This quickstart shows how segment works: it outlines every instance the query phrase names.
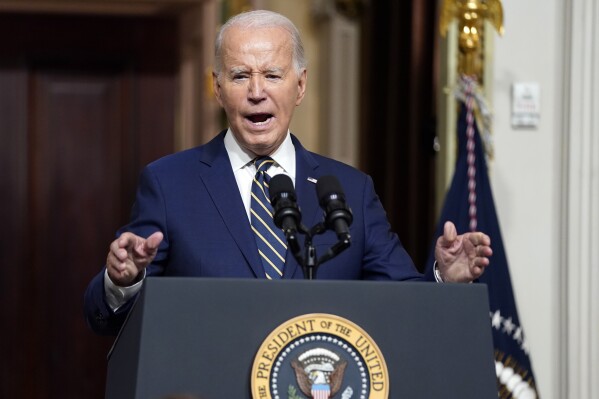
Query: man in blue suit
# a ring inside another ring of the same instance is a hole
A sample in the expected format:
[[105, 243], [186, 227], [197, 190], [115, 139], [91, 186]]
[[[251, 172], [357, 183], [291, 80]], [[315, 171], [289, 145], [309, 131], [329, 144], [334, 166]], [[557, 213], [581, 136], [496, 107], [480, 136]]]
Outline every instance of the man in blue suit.
[[[294, 183], [304, 223], [310, 227], [323, 219], [316, 197], [315, 182], [323, 175], [336, 175], [344, 189], [347, 203], [353, 211], [351, 230], [352, 246], [319, 268], [318, 279], [419, 280], [465, 282], [474, 280], [482, 274], [492, 252], [489, 237], [481, 233], [468, 233], [458, 237], [454, 225], [448, 223], [437, 244], [435, 276], [421, 276], [396, 235], [392, 233], [383, 208], [375, 192], [370, 177], [349, 166], [307, 151], [288, 130], [295, 107], [301, 103], [306, 89], [307, 73], [302, 43], [296, 27], [285, 17], [269, 11], [256, 11], [238, 15], [227, 22], [217, 36], [214, 88], [218, 102], [226, 112], [229, 128], [205, 145], [165, 157], [148, 165], [142, 172], [130, 223], [121, 229], [110, 246], [105, 269], [92, 280], [85, 295], [85, 310], [88, 323], [99, 334], [117, 334], [146, 276], [183, 276], [261, 278], [303, 278], [302, 269], [289, 251], [283, 252], [284, 264], [271, 276], [265, 270], [254, 232], [250, 226], [252, 193], [251, 189], [256, 170], [253, 160], [265, 155], [274, 161], [266, 173], [271, 176], [282, 173], [288, 175]], [[325, 251], [338, 240], [335, 232], [328, 232], [313, 239], [317, 251]]]

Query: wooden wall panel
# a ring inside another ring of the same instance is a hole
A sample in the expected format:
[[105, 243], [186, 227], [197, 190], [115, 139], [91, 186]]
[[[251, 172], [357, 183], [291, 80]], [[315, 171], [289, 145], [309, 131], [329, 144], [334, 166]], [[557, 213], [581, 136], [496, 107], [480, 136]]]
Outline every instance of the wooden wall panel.
[[123, 85], [121, 76], [84, 75], [74, 76], [70, 73], [42, 72], [34, 71], [32, 78], [33, 103], [30, 110], [36, 124], [30, 129], [32, 150], [29, 192], [35, 194], [31, 202], [31, 247], [36, 249], [30, 266], [32, 270], [31, 280], [35, 287], [33, 314], [37, 330], [45, 331], [38, 343], [38, 353], [46, 353], [45, 359], [36, 359], [47, 365], [39, 381], [46, 381], [47, 391], [59, 393], [61, 397], [92, 396], [103, 388], [101, 384], [88, 385], [85, 380], [69, 380], [73, 365], [85, 366], [89, 358], [101, 359], [106, 353], [107, 345], [98, 345], [95, 339], [82, 340], [89, 333], [81, 316], [81, 297], [90, 278], [90, 268], [101, 266], [103, 254], [112, 238], [121, 214], [121, 196], [122, 152], [121, 137], [127, 133], [121, 130], [130, 113], [120, 99]]
[[30, 252], [27, 249], [27, 225], [28, 216], [27, 204], [28, 200], [27, 183], [26, 86], [26, 75], [16, 67], [3, 66], [0, 75], [0, 217], [2, 223], [0, 230], [0, 252], [1, 256], [0, 269], [0, 352], [2, 357], [0, 361], [0, 397], [22, 397], [12, 383], [16, 375], [25, 375], [28, 350], [22, 331], [28, 316], [27, 299], [21, 294], [28, 289], [25, 266]]
[[106, 356], [113, 339], [94, 335], [85, 324], [82, 312], [84, 291], [89, 281], [102, 267], [115, 230], [127, 221], [139, 172], [146, 163], [173, 151], [177, 53], [177, 24], [171, 19], [76, 16], [0, 15], [0, 207], [2, 213], [0, 282], [1, 336], [0, 398], [54, 399], [104, 398]]

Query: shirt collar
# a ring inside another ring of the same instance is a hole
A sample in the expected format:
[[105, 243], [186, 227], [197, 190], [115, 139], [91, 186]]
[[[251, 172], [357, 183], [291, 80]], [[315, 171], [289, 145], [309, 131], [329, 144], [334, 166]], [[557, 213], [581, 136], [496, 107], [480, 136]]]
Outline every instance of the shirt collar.
[[[224, 144], [229, 157], [232, 168], [234, 172], [247, 166], [254, 158], [253, 154], [249, 154], [240, 146], [229, 127], [224, 138]], [[270, 156], [287, 174], [294, 177], [296, 168], [295, 157], [295, 149], [291, 137], [289, 129], [286, 136], [286, 137], [278, 149], [273, 152]]]

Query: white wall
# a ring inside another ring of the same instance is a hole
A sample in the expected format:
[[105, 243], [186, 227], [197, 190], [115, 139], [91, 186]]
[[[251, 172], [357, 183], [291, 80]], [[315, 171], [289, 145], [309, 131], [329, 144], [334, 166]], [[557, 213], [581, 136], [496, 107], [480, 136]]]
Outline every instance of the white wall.
[[[500, 222], [521, 322], [530, 345], [532, 365], [541, 396], [545, 399], [558, 398], [555, 374], [558, 361], [558, 314], [553, 310], [558, 308], [557, 295], [558, 284], [557, 279], [558, 257], [556, 241], [558, 236], [559, 206], [559, 149], [562, 128], [562, 36], [561, 29], [563, 17], [560, 11], [562, 0], [503, 0], [505, 36], [495, 40], [493, 93], [495, 160], [491, 165], [491, 175], [498, 215]], [[541, 122], [537, 130], [516, 130], [511, 128], [511, 84], [520, 81], [538, 81], [541, 88]]]
[[[533, 366], [541, 398], [592, 398], [599, 393], [595, 374], [598, 368], [599, 314], [596, 291], [599, 282], [596, 253], [599, 242], [591, 242], [598, 237], [597, 192], [597, 153], [592, 153], [597, 147], [599, 123], [596, 116], [599, 109], [599, 61], [598, 39], [599, 7], [595, 0], [503, 0], [505, 29], [505, 37], [495, 39], [493, 92], [495, 159], [491, 166], [492, 183], [521, 321], [530, 345]], [[510, 124], [511, 84], [520, 81], [537, 81], [541, 88], [541, 121], [538, 129], [530, 130], [513, 129]], [[580, 238], [584, 239], [585, 245], [577, 244]]]

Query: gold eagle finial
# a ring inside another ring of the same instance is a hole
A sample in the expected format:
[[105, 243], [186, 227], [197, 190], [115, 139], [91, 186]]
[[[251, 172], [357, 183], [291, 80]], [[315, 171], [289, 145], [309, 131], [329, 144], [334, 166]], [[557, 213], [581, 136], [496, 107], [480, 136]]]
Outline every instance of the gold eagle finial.
[[503, 8], [500, 0], [444, 0], [442, 6], [440, 18], [440, 33], [444, 38], [446, 36], [449, 26], [454, 19], [458, 19], [459, 43], [459, 47], [462, 58], [460, 61], [460, 69], [463, 74], [480, 76], [481, 65], [477, 60], [482, 51], [482, 39], [485, 20], [489, 20], [500, 35], [504, 34], [503, 19]]
[[476, 21], [480, 18], [485, 19], [489, 19], [491, 23], [500, 35], [504, 34], [503, 19], [503, 7], [500, 0], [444, 0], [442, 6], [440, 21], [440, 34], [445, 37], [450, 23], [455, 18], [459, 19], [460, 23], [468, 24]]

